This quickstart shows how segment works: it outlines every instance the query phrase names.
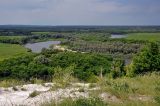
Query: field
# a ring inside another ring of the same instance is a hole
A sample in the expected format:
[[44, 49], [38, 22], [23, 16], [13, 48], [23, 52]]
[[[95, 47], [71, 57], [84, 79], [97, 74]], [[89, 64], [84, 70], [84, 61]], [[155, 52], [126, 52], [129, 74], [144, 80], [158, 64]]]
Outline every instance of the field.
[[1, 61], [8, 58], [17, 56], [21, 54], [27, 53], [27, 49], [26, 49], [23, 47], [19, 45], [13, 44], [6, 44], [0, 43], [0, 61]]
[[0, 36], [0, 39], [7, 38], [14, 39], [18, 39], [26, 37], [24, 36]]
[[131, 39], [136, 40], [141, 40], [154, 41], [160, 41], [160, 33], [131, 33], [133, 34], [129, 34], [126, 39], [133, 40]]

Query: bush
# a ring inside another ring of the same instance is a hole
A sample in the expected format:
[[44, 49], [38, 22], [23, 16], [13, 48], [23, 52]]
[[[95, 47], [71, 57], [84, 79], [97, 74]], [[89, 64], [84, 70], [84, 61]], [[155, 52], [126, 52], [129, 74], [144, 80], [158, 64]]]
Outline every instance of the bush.
[[88, 99], [79, 99], [75, 101], [75, 105], [73, 106], [104, 106], [108, 105], [104, 103], [101, 99], [97, 98], [92, 98]]
[[[65, 52], [51, 53], [49, 56], [48, 51], [46, 55], [43, 51], [44, 54], [42, 56], [41, 54], [31, 55], [22, 56], [17, 58], [13, 58], [0, 62], [0, 78], [6, 77], [13, 78], [21, 79], [26, 80], [30, 80], [30, 78], [35, 78], [47, 80], [52, 80], [52, 76], [54, 76], [54, 74], [60, 73], [67, 73], [65, 72], [63, 71], [69, 67], [74, 65], [74, 66], [71, 71], [70, 69], [68, 73], [69, 73], [76, 78], [77, 78], [80, 80], [94, 82], [98, 81], [96, 77], [100, 75], [104, 75], [110, 72], [111, 66], [112, 57], [105, 55], [94, 54], [86, 53], [81, 53]], [[55, 71], [57, 67], [58, 67], [62, 68], [61, 72], [53, 72]]]
[[18, 88], [15, 86], [11, 88], [15, 91], [18, 91]]
[[29, 93], [29, 97], [33, 98], [40, 94], [41, 93], [37, 91], [33, 91], [30, 95]]
[[51, 58], [52, 62], [53, 63], [51, 63], [53, 67], [60, 66], [61, 68], [65, 68], [73, 64], [75, 64], [75, 68], [73, 70], [73, 75], [77, 78], [84, 81], [88, 81], [89, 79], [90, 78], [95, 75], [98, 76], [100, 75], [101, 69], [102, 67], [103, 69], [103, 73], [102, 73], [103, 75], [110, 72], [110, 70], [112, 58], [109, 56], [94, 54], [84, 53], [86, 54], [80, 53], [64, 52], [63, 53], [53, 54]]
[[45, 103], [40, 106], [107, 106], [107, 103], [105, 103], [99, 98], [87, 98], [89, 99], [85, 98], [80, 98], [76, 100], [75, 101], [71, 99], [67, 99], [63, 101], [58, 104], [55, 103], [55, 101], [53, 101], [49, 103]]
[[154, 98], [157, 103], [160, 104], [160, 96], [157, 96]]
[[129, 76], [134, 76], [136, 74], [140, 74], [152, 71], [159, 71], [160, 69], [160, 54], [159, 50], [158, 45], [157, 43], [151, 42], [149, 46], [144, 48], [141, 52], [134, 57], [132, 62], [130, 66], [130, 69], [127, 74]]

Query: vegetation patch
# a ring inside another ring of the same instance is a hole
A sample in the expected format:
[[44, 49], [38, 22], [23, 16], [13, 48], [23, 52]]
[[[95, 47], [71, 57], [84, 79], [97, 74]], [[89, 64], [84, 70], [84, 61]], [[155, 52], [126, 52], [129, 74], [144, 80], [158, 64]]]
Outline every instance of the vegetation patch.
[[6, 44], [0, 43], [0, 61], [3, 61], [4, 59], [8, 59], [12, 57], [21, 56], [19, 55], [26, 54], [27, 53], [27, 49], [22, 46], [14, 44]]
[[133, 40], [138, 40], [151, 41], [160, 41], [160, 33], [133, 33], [129, 34], [126, 38], [126, 39]]
[[63, 102], [57, 103], [54, 101], [49, 102], [51, 103], [45, 103], [40, 106], [107, 106], [108, 104], [104, 102], [99, 98], [87, 98], [89, 99], [85, 98], [80, 98], [76, 100], [68, 99], [61, 101]]
[[41, 93], [38, 91], [34, 91], [28, 95], [30, 96], [28, 97], [33, 98], [39, 95]]

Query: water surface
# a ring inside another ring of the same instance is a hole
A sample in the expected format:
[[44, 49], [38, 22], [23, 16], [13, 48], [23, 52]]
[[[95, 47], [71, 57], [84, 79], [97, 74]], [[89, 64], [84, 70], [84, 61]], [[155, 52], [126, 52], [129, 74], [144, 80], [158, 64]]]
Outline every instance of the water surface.
[[124, 38], [128, 35], [120, 34], [111, 34], [111, 37], [109, 38]]
[[44, 48], [48, 49], [50, 46], [51, 45], [57, 45], [61, 43], [60, 41], [48, 41], [44, 42], [32, 43], [30, 43], [26, 44], [25, 47], [30, 49], [33, 51], [31, 52], [40, 53], [43, 48]]

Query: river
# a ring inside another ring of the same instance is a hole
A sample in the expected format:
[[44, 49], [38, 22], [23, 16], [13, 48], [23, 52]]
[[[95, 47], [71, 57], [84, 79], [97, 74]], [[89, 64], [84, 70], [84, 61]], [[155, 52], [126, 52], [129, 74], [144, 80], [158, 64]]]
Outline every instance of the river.
[[27, 48], [31, 49], [32, 51], [32, 52], [36, 53], [40, 53], [43, 48], [44, 48], [48, 49], [50, 46], [51, 45], [57, 45], [61, 43], [61, 41], [48, 41], [44, 42], [32, 43], [28, 43], [24, 46]]

